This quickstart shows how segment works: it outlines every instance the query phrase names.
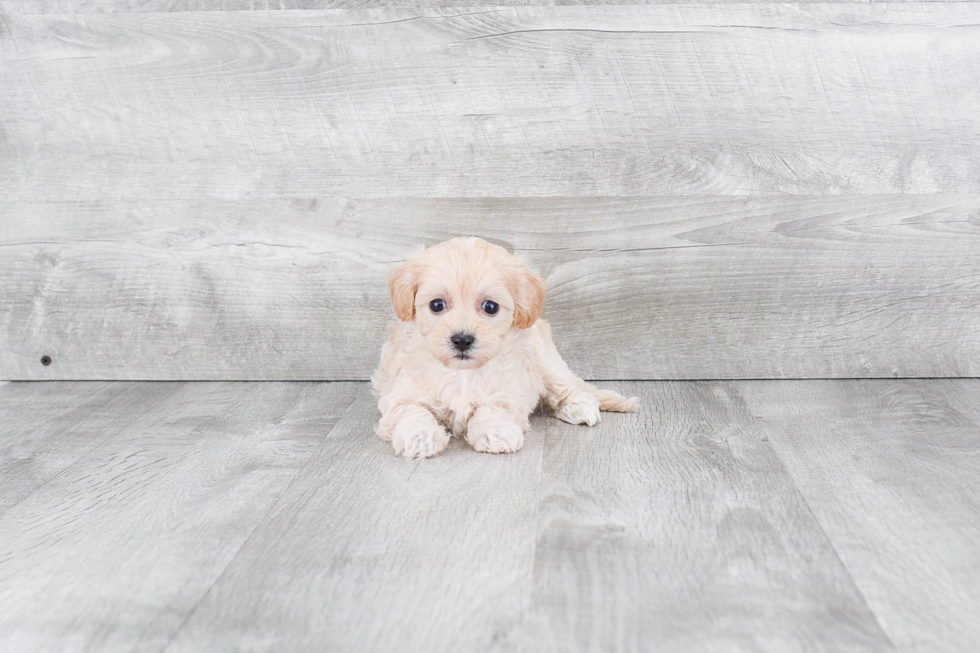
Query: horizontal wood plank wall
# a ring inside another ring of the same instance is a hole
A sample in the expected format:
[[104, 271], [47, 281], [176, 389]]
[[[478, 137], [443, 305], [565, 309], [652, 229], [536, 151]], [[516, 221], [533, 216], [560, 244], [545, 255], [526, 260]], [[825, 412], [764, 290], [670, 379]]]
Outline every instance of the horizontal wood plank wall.
[[0, 199], [175, 199], [264, 197], [553, 196], [980, 192], [980, 5], [971, 3], [936, 5], [778, 5], [538, 8], [426, 13], [418, 10], [287, 12], [192, 12], [72, 16], [10, 15], [4, 17], [3, 124], [5, 139]]
[[[694, 4], [689, 0], [648, 0], [640, 4], [634, 0], [497, 0], [481, 3], [474, 0], [2, 0], [1, 4], [8, 12], [23, 14], [78, 14], [130, 12], [143, 13], [153, 12], [228, 11], [275, 11], [365, 9], [386, 11], [392, 9], [421, 10], [471, 8], [475, 6], [484, 9], [539, 7], [654, 5], [675, 5]], [[950, 0], [926, 0], [916, 3], [909, 0], [875, 0], [875, 4], [913, 4], [946, 3]], [[856, 0], [802, 0], [798, 5], [823, 4], [851, 4]], [[731, 5], [746, 4], [743, 0], [712, 0], [711, 5]], [[759, 0], [756, 4], [783, 4], [778, 0]], [[964, 0], [971, 3], [978, 0]]]
[[482, 235], [515, 249], [553, 288], [546, 314], [572, 367], [590, 378], [692, 378], [980, 376], [980, 4], [781, 4], [152, 12], [111, 10], [182, 8], [181, 2], [92, 4], [5, 2], [0, 18], [0, 379], [365, 379], [375, 364], [390, 313], [384, 285], [389, 268], [413, 246], [460, 234]]
[[[9, 296], [30, 299], [11, 302], [3, 315], [7, 345], [0, 350], [1, 368], [24, 378], [275, 378], [279, 379], [366, 378], [375, 365], [391, 314], [385, 282], [390, 268], [417, 241], [433, 243], [461, 233], [477, 233], [510, 248], [548, 278], [551, 288], [545, 314], [554, 324], [557, 344], [575, 370], [592, 378], [666, 378], [980, 375], [978, 252], [980, 248], [980, 196], [908, 195], [887, 197], [606, 199], [302, 200], [11, 203], [1, 232]], [[53, 357], [50, 367], [38, 363], [42, 354]]]

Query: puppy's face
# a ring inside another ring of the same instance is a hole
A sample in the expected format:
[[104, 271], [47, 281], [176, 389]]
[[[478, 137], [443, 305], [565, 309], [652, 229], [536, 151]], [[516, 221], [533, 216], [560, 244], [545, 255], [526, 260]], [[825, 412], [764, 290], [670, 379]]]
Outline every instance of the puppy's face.
[[544, 281], [526, 268], [505, 249], [477, 238], [456, 238], [422, 251], [394, 272], [390, 282], [392, 302], [398, 316], [402, 321], [414, 320], [432, 355], [447, 367], [459, 369], [478, 368], [501, 352], [504, 337], [510, 330], [530, 327], [540, 316], [545, 296]]

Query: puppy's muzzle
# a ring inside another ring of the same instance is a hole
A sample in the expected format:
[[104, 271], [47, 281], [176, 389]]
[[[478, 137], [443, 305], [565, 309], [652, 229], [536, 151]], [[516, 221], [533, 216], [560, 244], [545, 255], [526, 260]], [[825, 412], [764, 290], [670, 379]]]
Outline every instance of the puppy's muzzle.
[[475, 336], [467, 333], [455, 333], [449, 338], [455, 350], [462, 354], [472, 347], [475, 341]]

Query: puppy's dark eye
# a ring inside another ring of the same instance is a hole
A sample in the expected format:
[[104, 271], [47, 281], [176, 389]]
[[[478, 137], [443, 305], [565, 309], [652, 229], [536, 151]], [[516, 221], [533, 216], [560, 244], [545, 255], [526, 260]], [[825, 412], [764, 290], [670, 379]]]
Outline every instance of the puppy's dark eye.
[[442, 311], [446, 308], [446, 304], [444, 300], [440, 299], [436, 299], [431, 301], [429, 305], [432, 312], [434, 313], [438, 313]]
[[483, 303], [482, 307], [485, 312], [492, 315], [498, 312], [499, 306], [495, 302], [487, 300]]

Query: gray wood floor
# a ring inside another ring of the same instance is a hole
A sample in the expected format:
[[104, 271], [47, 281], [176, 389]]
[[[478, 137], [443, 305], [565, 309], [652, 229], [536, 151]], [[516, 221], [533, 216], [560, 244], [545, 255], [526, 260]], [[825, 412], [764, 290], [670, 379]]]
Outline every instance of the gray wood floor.
[[12, 383], [0, 386], [0, 645], [2, 651], [490, 651], [970, 651], [980, 638], [980, 379], [963, 380], [643, 382], [609, 384], [643, 399], [639, 412], [607, 416], [595, 430], [537, 416], [523, 452], [510, 456], [479, 455], [458, 441], [441, 457], [423, 462], [398, 460], [371, 432], [376, 413], [367, 385], [358, 383]]

